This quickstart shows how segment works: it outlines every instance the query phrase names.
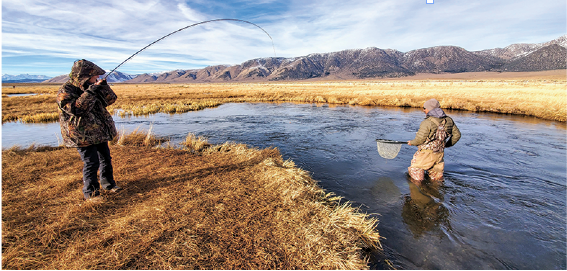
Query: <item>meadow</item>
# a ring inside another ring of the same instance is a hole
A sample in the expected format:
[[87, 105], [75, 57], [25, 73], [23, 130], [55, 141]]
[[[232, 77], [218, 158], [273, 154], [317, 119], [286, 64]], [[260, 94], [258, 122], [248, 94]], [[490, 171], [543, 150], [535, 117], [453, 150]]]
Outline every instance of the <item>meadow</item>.
[[[179, 113], [217, 106], [224, 103], [259, 102], [325, 103], [343, 105], [410, 107], [421, 108], [426, 100], [433, 98], [439, 99], [442, 108], [480, 112], [489, 112], [532, 116], [543, 119], [565, 122], [567, 118], [567, 102], [565, 73], [558, 75], [527, 79], [506, 77], [482, 79], [460, 79], [456, 78], [376, 80], [344, 81], [305, 81], [283, 82], [166, 84], [113, 84], [113, 88], [120, 99], [108, 109], [123, 117], [129, 115], [144, 115], [161, 112], [166, 113]], [[3, 122], [10, 121], [36, 122], [57, 121], [57, 108], [54, 102], [59, 85], [23, 84], [15, 87], [3, 86], [2, 106]], [[35, 93], [43, 95], [16, 97], [6, 97], [12, 93]]]
[[134, 131], [117, 139], [111, 146], [115, 178], [124, 190], [118, 193], [102, 192], [103, 202], [86, 202], [82, 200], [82, 163], [76, 150], [72, 148], [31, 146], [27, 148], [13, 147], [2, 152], [2, 269], [9, 269], [217, 269], [368, 269], [366, 251], [379, 249], [381, 236], [375, 231], [377, 220], [362, 213], [348, 203], [320, 188], [307, 172], [296, 167], [292, 161], [284, 161], [276, 148], [259, 150], [235, 143], [211, 145], [205, 139], [189, 134], [182, 147], [156, 146], [161, 141], [149, 132]]

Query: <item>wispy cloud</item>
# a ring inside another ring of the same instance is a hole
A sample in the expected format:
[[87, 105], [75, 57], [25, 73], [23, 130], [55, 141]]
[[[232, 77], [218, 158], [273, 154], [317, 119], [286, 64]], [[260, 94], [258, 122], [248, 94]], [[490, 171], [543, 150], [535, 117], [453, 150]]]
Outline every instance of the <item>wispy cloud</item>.
[[[268, 31], [273, 38], [278, 56], [288, 57], [366, 47], [390, 48], [405, 51], [439, 45], [456, 45], [472, 51], [506, 46], [518, 42], [534, 43], [547, 41], [565, 34], [566, 5], [565, 1], [547, 0], [534, 1], [520, 0], [478, 0], [474, 1], [452, 0], [436, 0], [434, 5], [426, 5], [424, 0], [314, 0], [310, 1], [294, 0], [235, 0], [229, 1], [207, 0], [188, 1], [132, 0], [113, 1], [107, 0], [90, 1], [52, 0], [4, 0], [2, 14], [3, 72], [12, 74], [25, 73], [55, 75], [68, 73], [74, 59], [86, 58], [110, 70], [132, 54], [162, 36], [193, 23], [218, 18], [234, 18], [252, 21]], [[235, 64], [254, 58], [274, 56], [271, 40], [260, 30], [251, 25], [233, 22], [216, 22], [195, 27], [167, 38], [144, 51], [120, 68], [122, 72], [136, 73], [178, 69], [188, 69], [220, 64]]]

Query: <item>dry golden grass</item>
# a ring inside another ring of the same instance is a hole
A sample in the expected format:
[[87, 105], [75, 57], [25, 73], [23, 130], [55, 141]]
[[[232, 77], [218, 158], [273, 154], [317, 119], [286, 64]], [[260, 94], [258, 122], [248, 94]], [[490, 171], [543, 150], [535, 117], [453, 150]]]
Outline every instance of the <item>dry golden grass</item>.
[[[55, 93], [44, 94], [40, 95], [16, 97], [9, 97], [2, 95], [2, 112], [3, 122], [20, 120], [24, 122], [51, 122], [59, 120], [57, 105], [55, 102], [57, 87], [55, 87]], [[27, 92], [27, 88], [22, 87], [20, 88], [16, 88]], [[4, 94], [4, 88], [2, 93]], [[48, 119], [45, 119], [47, 115]]]
[[[223, 103], [234, 102], [283, 102], [343, 104], [373, 106], [422, 107], [424, 102], [432, 97], [439, 100], [443, 108], [466, 110], [477, 112], [491, 112], [534, 116], [539, 118], [565, 122], [567, 117], [566, 80], [550, 82], [546, 81], [397, 81], [375, 81], [280, 83], [228, 84], [154, 85], [116, 85], [115, 90], [124, 98], [112, 108], [134, 111], [138, 108], [164, 108], [166, 104], [173, 107], [208, 101], [212, 102], [213, 106]], [[158, 112], [168, 112], [162, 109]]]
[[185, 150], [195, 153], [199, 153], [203, 151], [211, 146], [206, 138], [202, 137], [197, 137], [193, 134], [191, 133], [190, 132], [186, 138], [185, 142], [182, 142], [181, 144]]
[[290, 161], [283, 161], [277, 149], [253, 149], [241, 144], [227, 143], [223, 145], [194, 148], [207, 140], [189, 135], [184, 145], [191, 149], [149, 148], [144, 142], [149, 136], [137, 131], [119, 144], [110, 146], [117, 183], [125, 189], [118, 193], [102, 193], [103, 202], [95, 203], [82, 201], [82, 163], [76, 150], [65, 148], [13, 148], [2, 152], [2, 268], [7, 269], [365, 269], [367, 265], [362, 249], [379, 246], [379, 234], [374, 230], [376, 222], [347, 204], [341, 204], [318, 186], [308, 173], [298, 168]]
[[[491, 79], [468, 80], [455, 78], [449, 79], [416, 79], [340, 81], [300, 81], [292, 82], [204, 84], [115, 84], [113, 88], [120, 99], [108, 109], [118, 112], [120, 116], [153, 114], [158, 112], [169, 113], [179, 113], [211, 107], [230, 102], [281, 102], [342, 104], [371, 106], [422, 107], [425, 101], [432, 98], [438, 99], [444, 108], [482, 112], [492, 112], [533, 116], [543, 119], [565, 122], [567, 118], [567, 82], [564, 75], [543, 76], [539, 79], [526, 73], [520, 73], [530, 79], [512, 78], [508, 75], [492, 75]], [[41, 91], [47, 95], [24, 97], [3, 97], [2, 103], [3, 121], [25, 120], [24, 116], [32, 116], [42, 113], [56, 113], [57, 109], [53, 102], [58, 86], [49, 85], [41, 88], [33, 86], [18, 86], [22, 93]], [[35, 106], [25, 106], [31, 104]]]
[[164, 141], [168, 141], [165, 139], [161, 139], [156, 137], [152, 132], [153, 127], [151, 125], [149, 131], [145, 132], [139, 131], [139, 128], [137, 128], [133, 131], [128, 134], [125, 134], [125, 130], [122, 130], [120, 135], [111, 143], [116, 144], [120, 146], [129, 146], [148, 147], [152, 147], [160, 144]]

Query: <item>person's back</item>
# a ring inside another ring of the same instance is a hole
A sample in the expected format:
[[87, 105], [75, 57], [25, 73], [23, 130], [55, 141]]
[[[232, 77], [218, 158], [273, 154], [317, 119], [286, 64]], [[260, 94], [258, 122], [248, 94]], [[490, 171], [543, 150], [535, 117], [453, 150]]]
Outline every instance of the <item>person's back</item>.
[[444, 168], [444, 148], [454, 146], [459, 140], [461, 136], [460, 131], [451, 117], [447, 116], [441, 108], [437, 100], [433, 99], [424, 102], [424, 110], [426, 117], [422, 122], [414, 140], [408, 141], [408, 145], [418, 146], [418, 150], [414, 155], [409, 168], [408, 166], [408, 172], [413, 181], [419, 184], [425, 179], [426, 170], [432, 181], [442, 181]]

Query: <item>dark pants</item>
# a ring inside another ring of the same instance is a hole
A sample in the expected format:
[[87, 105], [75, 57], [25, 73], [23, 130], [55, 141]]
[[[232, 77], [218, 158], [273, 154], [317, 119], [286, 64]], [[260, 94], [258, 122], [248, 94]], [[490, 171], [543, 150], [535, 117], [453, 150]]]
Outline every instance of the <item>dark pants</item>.
[[100, 171], [100, 183], [104, 189], [109, 190], [116, 186], [113, 175], [113, 168], [111, 162], [111, 157], [109, 148], [107, 142], [102, 143], [85, 147], [77, 147], [78, 151], [84, 164], [83, 169], [83, 185], [84, 183], [83, 191], [85, 199], [99, 195], [99, 183], [97, 177], [97, 171]]

